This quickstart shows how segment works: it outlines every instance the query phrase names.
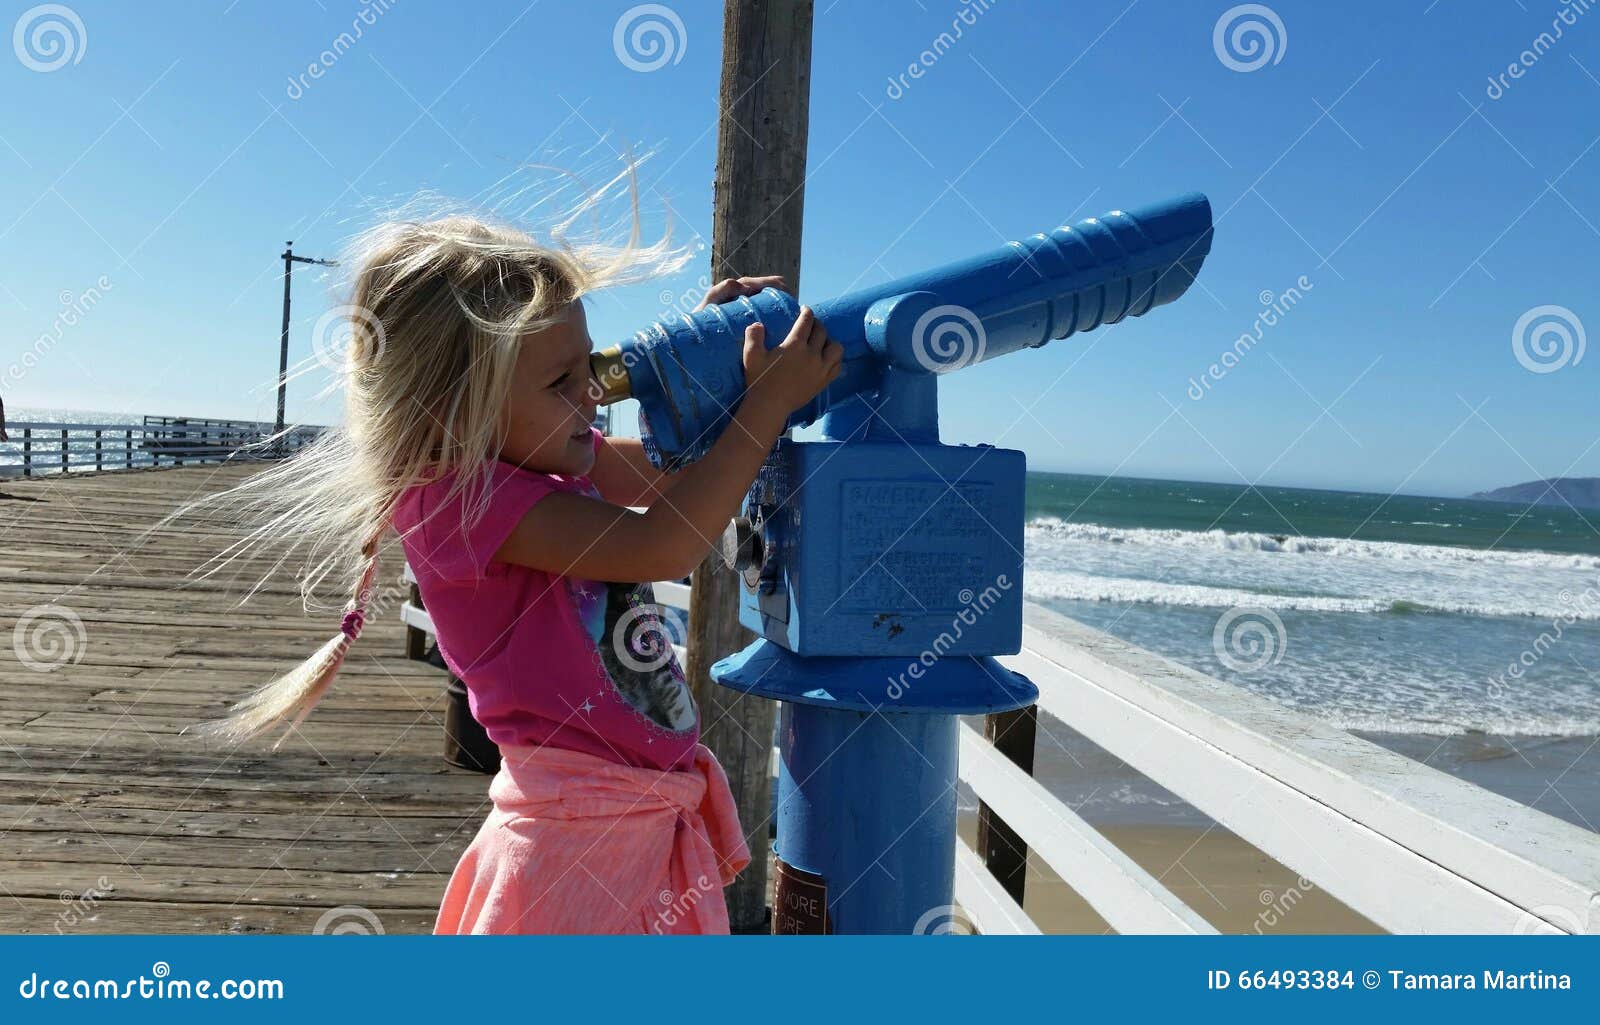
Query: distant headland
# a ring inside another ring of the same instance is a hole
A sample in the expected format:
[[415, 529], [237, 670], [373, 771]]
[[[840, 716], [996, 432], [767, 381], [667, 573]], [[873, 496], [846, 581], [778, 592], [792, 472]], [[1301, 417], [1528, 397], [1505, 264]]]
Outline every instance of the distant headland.
[[1470, 498], [1483, 500], [1553, 505], [1569, 505], [1580, 508], [1600, 508], [1600, 477], [1558, 478], [1523, 483], [1472, 494]]

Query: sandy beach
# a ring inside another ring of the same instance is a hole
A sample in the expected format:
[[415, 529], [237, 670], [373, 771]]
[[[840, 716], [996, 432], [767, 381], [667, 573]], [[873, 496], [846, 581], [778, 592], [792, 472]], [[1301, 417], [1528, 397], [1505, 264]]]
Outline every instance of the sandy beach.
[[[1104, 835], [1223, 934], [1329, 934], [1380, 933], [1384, 931], [1281, 864], [1219, 826], [1122, 825], [1101, 828]], [[1114, 932], [1098, 914], [1035, 855], [1031, 855], [1024, 908], [1045, 934], [1108, 934]], [[970, 844], [976, 829], [976, 816], [964, 814], [960, 826], [961, 836]]]

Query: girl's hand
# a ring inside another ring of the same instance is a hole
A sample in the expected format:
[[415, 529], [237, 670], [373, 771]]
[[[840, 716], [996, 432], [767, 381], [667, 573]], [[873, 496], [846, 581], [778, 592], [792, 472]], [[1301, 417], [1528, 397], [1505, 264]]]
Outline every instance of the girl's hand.
[[711, 287], [704, 298], [695, 310], [702, 309], [709, 305], [725, 303], [742, 296], [755, 295], [767, 287], [774, 287], [787, 292], [789, 288], [784, 278], [780, 275], [732, 278], [721, 280]]
[[746, 400], [780, 409], [785, 415], [803, 405], [820, 392], [840, 374], [843, 354], [842, 346], [827, 337], [826, 330], [809, 306], [802, 306], [799, 317], [788, 335], [780, 345], [769, 351], [764, 345], [764, 326], [758, 322], [746, 328], [743, 352], [743, 362], [746, 384]]

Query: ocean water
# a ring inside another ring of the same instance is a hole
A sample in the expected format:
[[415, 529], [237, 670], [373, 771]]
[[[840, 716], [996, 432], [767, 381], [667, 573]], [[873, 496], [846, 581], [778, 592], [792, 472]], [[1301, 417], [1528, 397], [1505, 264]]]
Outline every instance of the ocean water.
[[1451, 499], [1035, 473], [1028, 480], [1024, 591], [1030, 600], [1345, 729], [1402, 734], [1494, 734], [1553, 737], [1600, 735], [1600, 511]]
[[116, 413], [49, 407], [24, 407], [7, 404], [6, 409], [7, 424], [13, 424], [25, 421], [34, 422], [112, 424], [138, 425], [143, 422], [143, 414]]

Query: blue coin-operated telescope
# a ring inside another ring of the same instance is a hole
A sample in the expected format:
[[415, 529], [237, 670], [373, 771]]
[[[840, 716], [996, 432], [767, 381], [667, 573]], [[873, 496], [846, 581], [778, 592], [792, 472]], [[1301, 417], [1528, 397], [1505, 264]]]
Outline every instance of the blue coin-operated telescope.
[[[1034, 684], [994, 660], [1021, 649], [1025, 458], [1021, 451], [939, 443], [937, 378], [978, 362], [1144, 314], [1185, 294], [1210, 250], [1213, 218], [1205, 196], [1190, 194], [1163, 203], [1085, 220], [956, 263], [816, 304], [812, 309], [845, 354], [840, 376], [789, 419], [790, 428], [821, 422], [821, 441], [781, 440], [757, 477], [723, 549], [742, 577], [740, 621], [760, 639], [711, 668], [720, 685], [780, 701], [776, 932], [909, 933], [950, 912], [956, 837], [958, 716], [1012, 710], [1036, 701]], [[603, 401], [637, 398], [645, 447], [657, 466], [677, 466], [703, 455], [723, 430], [743, 394], [742, 341], [746, 326], [760, 320], [769, 348], [782, 342], [800, 312], [793, 297], [770, 288], [755, 296], [668, 318], [592, 358]]]

